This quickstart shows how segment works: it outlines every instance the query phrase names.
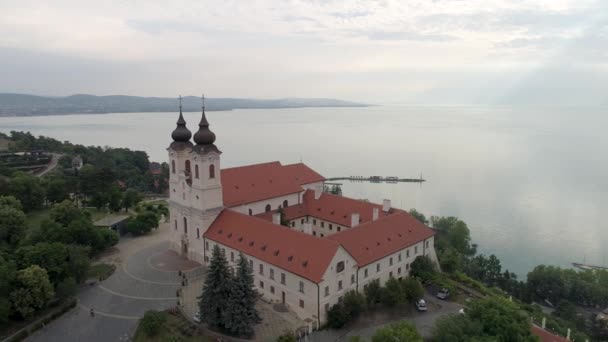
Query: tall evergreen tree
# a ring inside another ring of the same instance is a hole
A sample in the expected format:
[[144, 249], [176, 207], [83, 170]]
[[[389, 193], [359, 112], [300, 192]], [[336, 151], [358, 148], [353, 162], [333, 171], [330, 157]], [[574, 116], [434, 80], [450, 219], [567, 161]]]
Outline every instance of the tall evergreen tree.
[[227, 308], [227, 303], [229, 302], [231, 291], [231, 285], [233, 281], [233, 276], [225, 256], [216, 244], [213, 249], [208, 273], [203, 287], [201, 296], [199, 298], [199, 310], [202, 321], [208, 324], [210, 327], [222, 330], [226, 329], [224, 318], [224, 312]]
[[255, 324], [260, 323], [261, 318], [255, 307], [258, 294], [254, 286], [254, 282], [253, 271], [244, 255], [241, 253], [239, 259], [235, 277], [231, 287], [230, 299], [226, 306], [224, 313], [224, 321], [226, 329], [234, 335], [238, 336], [249, 337], [253, 336]]

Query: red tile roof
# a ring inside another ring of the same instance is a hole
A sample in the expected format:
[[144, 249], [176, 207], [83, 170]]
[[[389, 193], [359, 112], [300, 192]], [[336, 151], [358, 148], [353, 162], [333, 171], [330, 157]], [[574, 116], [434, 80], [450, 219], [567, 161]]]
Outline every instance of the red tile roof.
[[223, 200], [225, 206], [230, 207], [304, 191], [301, 185], [320, 181], [324, 181], [323, 177], [302, 163], [282, 166], [280, 162], [272, 162], [232, 168], [222, 169], [221, 174], [223, 189]]
[[362, 224], [354, 228], [345, 230], [341, 232], [331, 235], [325, 238], [340, 243], [355, 259], [359, 267], [364, 266], [414, 244], [429, 238], [434, 235], [434, 231], [418, 221], [406, 212], [401, 212], [381, 218], [375, 221]]
[[549, 332], [550, 331], [545, 330], [538, 326], [533, 324], [531, 327], [531, 331], [533, 335], [537, 336], [540, 338], [541, 342], [567, 342], [570, 341], [563, 337], [554, 334]]
[[[377, 207], [379, 214], [379, 218], [401, 212], [402, 210], [392, 208], [388, 213], [382, 211], [382, 205], [377, 204], [335, 195], [327, 193], [322, 193], [319, 199], [314, 199], [314, 190], [307, 190], [304, 195], [303, 203], [284, 208], [284, 212], [286, 220], [291, 220], [306, 216], [310, 216], [347, 227], [351, 227], [351, 215], [358, 212], [360, 216], [360, 223], [372, 221], [373, 209]], [[272, 220], [272, 212], [257, 215], [260, 217], [268, 220]]]
[[339, 248], [339, 244], [335, 241], [320, 238], [281, 226], [276, 225], [259, 218], [242, 214], [226, 208], [217, 218], [206, 233], [205, 237], [259, 259], [307, 279], [317, 283], [321, 282], [324, 274], [331, 261]]

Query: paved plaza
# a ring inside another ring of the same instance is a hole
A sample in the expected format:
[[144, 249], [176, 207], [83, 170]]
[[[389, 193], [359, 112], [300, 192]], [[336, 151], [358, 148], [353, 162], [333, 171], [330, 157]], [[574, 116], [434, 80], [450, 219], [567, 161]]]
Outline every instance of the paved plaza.
[[[169, 244], [166, 240], [166, 225], [162, 224], [158, 230], [146, 236], [122, 239], [117, 246], [117, 253], [104, 257], [102, 261], [116, 264], [116, 272], [104, 281], [81, 290], [77, 297], [79, 302], [78, 306], [31, 336], [27, 341], [128, 341], [136, 329], [139, 320], [147, 310], [164, 310], [177, 304], [177, 291], [181, 286], [181, 281], [177, 271], [190, 269], [199, 266], [197, 263], [187, 260], [168, 250]], [[95, 316], [91, 318], [90, 311], [91, 307], [95, 312]]]

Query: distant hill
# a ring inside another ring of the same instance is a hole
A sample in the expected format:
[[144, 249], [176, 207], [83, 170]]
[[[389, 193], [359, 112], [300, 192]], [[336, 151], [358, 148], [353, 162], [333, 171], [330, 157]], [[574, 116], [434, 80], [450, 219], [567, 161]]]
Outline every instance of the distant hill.
[[[108, 96], [99, 96], [80, 94], [63, 97], [46, 97], [33, 95], [0, 93], [0, 116], [31, 116], [77, 114], [94, 114], [140, 112], [174, 112], [178, 110], [178, 102], [176, 98], [144, 97], [116, 95]], [[363, 104], [332, 99], [315, 99], [293, 98], [263, 100], [232, 98], [208, 98], [206, 102], [206, 109], [212, 111], [217, 110], [250, 109], [258, 108], [262, 109], [281, 108], [321, 107], [357, 107], [368, 106]], [[201, 98], [189, 96], [183, 98], [182, 103], [184, 112], [201, 111]]]

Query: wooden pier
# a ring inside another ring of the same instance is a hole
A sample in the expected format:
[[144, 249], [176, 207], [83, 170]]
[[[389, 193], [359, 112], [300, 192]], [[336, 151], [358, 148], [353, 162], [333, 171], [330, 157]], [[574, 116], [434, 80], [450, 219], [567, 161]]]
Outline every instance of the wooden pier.
[[404, 178], [394, 177], [372, 176], [350, 176], [348, 177], [338, 177], [328, 178], [327, 181], [340, 181], [347, 180], [353, 182], [360, 182], [383, 183], [393, 183], [406, 182], [421, 183], [427, 181], [421, 177], [419, 178]]

